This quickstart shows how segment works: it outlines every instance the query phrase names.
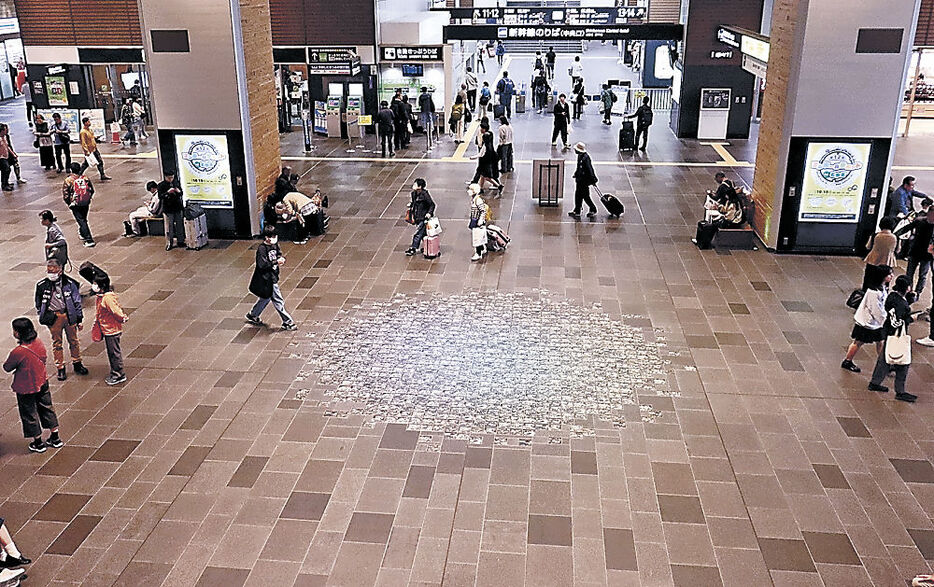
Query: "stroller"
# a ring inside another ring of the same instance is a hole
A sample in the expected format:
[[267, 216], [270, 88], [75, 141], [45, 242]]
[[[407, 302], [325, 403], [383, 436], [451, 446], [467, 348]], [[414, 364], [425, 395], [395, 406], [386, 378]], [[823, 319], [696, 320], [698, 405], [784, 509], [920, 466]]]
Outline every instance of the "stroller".
[[487, 232], [487, 249], [491, 252], [496, 252], [505, 251], [506, 248], [511, 240], [507, 233], [501, 228], [496, 225], [490, 224], [486, 226]]

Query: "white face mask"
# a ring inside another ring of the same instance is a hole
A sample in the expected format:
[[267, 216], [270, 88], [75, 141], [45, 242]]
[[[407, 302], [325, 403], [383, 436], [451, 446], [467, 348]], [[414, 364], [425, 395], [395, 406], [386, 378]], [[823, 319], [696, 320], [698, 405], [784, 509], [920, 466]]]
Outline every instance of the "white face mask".
[[413, 184], [412, 186], [412, 190], [415, 191], [417, 191], [419, 188], [418, 184]]
[[101, 290], [100, 289], [99, 285], [96, 283], [95, 283], [91, 285], [91, 288], [94, 293], [100, 293]]
[[269, 244], [274, 245], [278, 243], [278, 237], [276, 236], [272, 236], [274, 237], [269, 237], [268, 242]]
[[47, 278], [52, 281], [56, 281], [60, 278], [60, 273], [54, 273], [51, 272], [47, 273]]

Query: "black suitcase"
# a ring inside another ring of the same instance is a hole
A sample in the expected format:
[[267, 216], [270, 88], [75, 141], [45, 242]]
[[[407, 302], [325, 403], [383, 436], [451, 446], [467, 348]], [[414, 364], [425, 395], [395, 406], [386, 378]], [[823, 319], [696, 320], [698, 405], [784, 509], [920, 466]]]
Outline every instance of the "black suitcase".
[[599, 195], [601, 202], [609, 213], [611, 217], [619, 218], [624, 212], [624, 205], [613, 194], [604, 194], [595, 186], [594, 186]]
[[319, 211], [306, 217], [306, 221], [307, 225], [306, 228], [308, 235], [314, 237], [324, 235], [326, 232], [328, 224], [328, 218], [320, 208]]
[[636, 149], [635, 134], [635, 130], [632, 121], [626, 119], [622, 124], [619, 134], [619, 151], [628, 150], [633, 151]]
[[79, 274], [87, 281], [92, 284], [99, 278], [107, 278], [108, 274], [103, 270], [89, 261], [84, 261], [79, 267]]
[[500, 104], [495, 104], [493, 110], [494, 118], [498, 119], [499, 118], [505, 115], [505, 106]]
[[713, 240], [718, 231], [718, 226], [713, 223], [705, 221], [698, 221], [695, 242], [695, 243], [699, 249], [711, 249]]

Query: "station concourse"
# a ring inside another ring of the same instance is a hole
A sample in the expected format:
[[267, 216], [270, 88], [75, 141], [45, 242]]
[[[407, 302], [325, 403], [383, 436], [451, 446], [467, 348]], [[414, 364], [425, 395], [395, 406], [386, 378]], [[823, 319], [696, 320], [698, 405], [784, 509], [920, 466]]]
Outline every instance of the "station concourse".
[[[2, 316], [31, 318], [49, 355], [46, 368], [64, 447], [30, 452], [13, 392], [0, 394], [0, 518], [28, 563], [22, 585], [529, 586], [554, 585], [905, 585], [934, 566], [934, 350], [913, 341], [906, 387], [915, 403], [867, 389], [877, 350], [866, 343], [853, 359], [863, 373], [840, 369], [855, 320], [846, 298], [863, 282], [866, 242], [884, 216], [889, 178], [916, 177], [915, 190], [934, 193], [933, 129], [922, 102], [902, 104], [920, 87], [932, 3], [766, 1], [712, 16], [711, 0], [660, 1], [638, 6], [530, 7], [533, 17], [510, 6], [414, 8], [404, 0], [235, 0], [111, 2], [107, 6], [15, 0], [26, 82], [37, 110], [90, 118], [110, 182], [87, 170], [95, 189], [88, 218], [97, 246], [82, 248], [76, 222], [62, 199], [63, 174], [43, 169], [22, 95], [0, 101], [0, 122], [7, 125], [25, 182], [0, 195], [0, 267], [5, 277]], [[468, 66], [493, 89], [507, 70], [527, 104], [511, 116], [515, 170], [499, 175], [506, 188], [483, 192], [492, 220], [512, 237], [509, 246], [474, 263], [468, 186], [475, 174], [482, 112], [476, 109], [456, 144], [446, 122]], [[548, 52], [549, 40], [508, 37], [525, 28], [590, 38], [557, 44], [552, 98], [571, 91], [575, 55], [580, 57], [588, 104], [571, 126], [570, 144], [584, 143], [602, 190], [625, 204], [623, 217], [571, 218], [578, 153], [551, 144], [553, 115], [533, 109], [529, 92], [537, 51]], [[243, 319], [257, 299], [249, 287], [280, 168], [297, 173], [296, 191], [328, 196], [326, 231], [298, 245], [281, 231], [280, 289], [298, 329], [284, 332], [270, 309], [259, 326]], [[57, 381], [49, 329], [38, 324], [34, 284], [47, 277], [41, 211], [51, 209], [70, 247], [65, 273], [79, 281], [84, 314], [80, 352], [90, 373]], [[170, 170], [207, 214], [208, 246], [167, 250], [162, 235], [126, 237], [124, 222]], [[413, 100], [422, 84], [432, 86], [441, 131], [432, 142], [419, 131], [393, 158], [383, 157], [368, 117], [401, 86]], [[698, 249], [692, 241], [719, 171], [750, 194], [749, 245]], [[107, 272], [128, 318], [121, 337], [127, 382], [107, 386], [108, 352], [91, 338], [97, 297], [77, 271], [86, 260]], [[440, 257], [406, 256], [415, 229], [403, 219], [416, 178], [424, 179], [442, 227]], [[619, 129], [646, 96], [655, 111], [645, 152], [619, 150]], [[541, 206], [533, 186], [540, 159], [565, 167], [559, 206]], [[912, 340], [929, 335], [930, 284], [913, 305]], [[622, 101], [609, 126], [602, 123], [599, 93], [608, 82]], [[748, 71], [756, 42], [771, 46], [766, 83]], [[469, 37], [501, 28], [507, 40], [501, 65], [485, 40]], [[854, 188], [816, 194], [809, 172]], [[119, 110], [130, 97], [146, 112], [128, 128]], [[726, 116], [703, 98], [730, 89]], [[835, 95], [836, 105], [818, 100], [835, 86], [868, 95]], [[72, 161], [85, 162], [75, 127]], [[722, 122], [724, 138], [697, 138]], [[828, 49], [822, 31], [846, 37]], [[338, 118], [326, 123], [332, 95]]]

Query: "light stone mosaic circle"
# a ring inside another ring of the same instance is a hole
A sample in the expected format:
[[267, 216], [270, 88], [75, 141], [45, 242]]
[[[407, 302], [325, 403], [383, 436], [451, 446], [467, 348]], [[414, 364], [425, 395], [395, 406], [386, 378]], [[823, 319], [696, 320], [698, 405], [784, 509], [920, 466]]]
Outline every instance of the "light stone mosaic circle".
[[390, 301], [358, 305], [319, 338], [307, 370], [316, 374], [331, 402], [346, 402], [378, 421], [402, 422], [417, 430], [447, 433], [459, 437], [481, 434], [530, 436], [539, 431], [569, 429], [572, 435], [592, 435], [594, 418], [623, 426], [623, 406], [635, 404], [637, 391], [658, 390], [665, 381], [665, 368], [656, 342], [647, 342], [642, 330], [612, 319], [597, 306], [586, 309], [544, 292], [530, 294], [493, 292], [443, 296], [399, 295]]

